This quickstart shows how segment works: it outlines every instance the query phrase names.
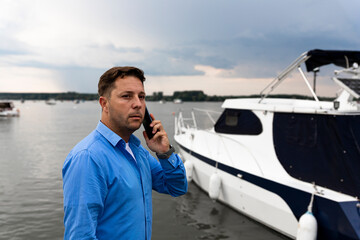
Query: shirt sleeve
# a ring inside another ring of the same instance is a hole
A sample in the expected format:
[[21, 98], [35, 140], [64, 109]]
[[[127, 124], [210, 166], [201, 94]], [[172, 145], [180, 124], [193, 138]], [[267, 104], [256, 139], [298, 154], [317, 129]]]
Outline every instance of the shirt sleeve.
[[187, 191], [188, 186], [187, 182], [185, 169], [183, 163], [181, 159], [177, 154], [173, 153], [168, 159], [159, 159], [159, 161], [150, 154], [148, 156], [151, 168], [152, 179], [153, 189], [157, 191], [157, 192], [171, 194], [169, 195], [176, 197], [185, 194]]
[[84, 150], [73, 156], [68, 157], [65, 161], [63, 169], [63, 183], [64, 205], [64, 224], [65, 228], [64, 239], [79, 239], [83, 240], [88, 239], [97, 239], [95, 235], [96, 233], [97, 222], [98, 216], [103, 212], [103, 204], [107, 191], [105, 179], [100, 167], [90, 156], [88, 151]]

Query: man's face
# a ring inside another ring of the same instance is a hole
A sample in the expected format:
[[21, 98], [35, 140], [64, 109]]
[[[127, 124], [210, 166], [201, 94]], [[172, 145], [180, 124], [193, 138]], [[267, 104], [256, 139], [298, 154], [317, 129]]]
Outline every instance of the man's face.
[[114, 130], [120, 135], [125, 134], [125, 135], [130, 134], [139, 129], [142, 123], [145, 111], [145, 94], [144, 87], [142, 83], [138, 78], [132, 76], [128, 76], [123, 78], [118, 78], [114, 83], [114, 87], [111, 92], [107, 103], [108, 111], [109, 127]]

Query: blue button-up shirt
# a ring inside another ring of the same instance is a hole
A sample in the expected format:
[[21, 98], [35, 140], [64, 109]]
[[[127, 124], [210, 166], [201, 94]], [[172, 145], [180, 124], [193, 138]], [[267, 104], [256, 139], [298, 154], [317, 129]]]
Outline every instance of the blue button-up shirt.
[[140, 144], [140, 140], [133, 135], [129, 138], [129, 145], [135, 157], [136, 161], [125, 148], [125, 141], [99, 121], [97, 128], [89, 135], [76, 145], [66, 158], [63, 168], [64, 212], [64, 220], [65, 230], [64, 239], [130, 239], [134, 240], [151, 239], [152, 219], [152, 189], [175, 196], [183, 195], [187, 190], [187, 184], [185, 171], [182, 161], [176, 154], [172, 154], [169, 159], [161, 159], [157, 160]]

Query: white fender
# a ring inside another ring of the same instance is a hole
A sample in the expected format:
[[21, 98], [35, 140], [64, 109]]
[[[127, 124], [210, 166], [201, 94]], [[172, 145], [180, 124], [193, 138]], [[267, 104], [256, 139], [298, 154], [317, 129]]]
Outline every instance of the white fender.
[[221, 179], [218, 173], [213, 173], [210, 178], [209, 185], [209, 197], [213, 200], [217, 200], [220, 194], [221, 186]]
[[187, 160], [184, 164], [186, 173], [187, 181], [190, 183], [192, 180], [193, 175], [193, 171], [194, 165], [192, 161]]
[[297, 240], [316, 240], [317, 236], [317, 223], [316, 219], [312, 213], [313, 212], [308, 211], [300, 217], [298, 226], [297, 235]]
[[313, 183], [313, 186], [316, 191], [312, 193], [310, 202], [308, 207], [308, 211], [300, 217], [298, 225], [297, 236], [296, 240], [316, 240], [317, 236], [317, 222], [315, 217], [312, 212], [313, 205], [314, 201], [314, 196], [317, 191], [315, 183]]

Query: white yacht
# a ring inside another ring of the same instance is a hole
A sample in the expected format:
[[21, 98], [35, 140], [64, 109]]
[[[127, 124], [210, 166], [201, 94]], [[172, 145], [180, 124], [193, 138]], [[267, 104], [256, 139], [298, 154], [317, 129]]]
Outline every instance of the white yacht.
[[[180, 112], [175, 119], [175, 139], [185, 163], [188, 180], [193, 181], [213, 198], [263, 224], [293, 239], [360, 239], [360, 108], [356, 101], [360, 96], [360, 51], [331, 51], [315, 49], [304, 53], [275, 78], [260, 94], [260, 98], [232, 99], [225, 100], [222, 106], [223, 112], [210, 129], [199, 129], [194, 112], [190, 115]], [[328, 64], [333, 64], [342, 69], [334, 72], [332, 80], [338, 84], [342, 91], [334, 101], [320, 101], [303, 70], [305, 64], [306, 71], [317, 73], [319, 68]], [[314, 99], [309, 100], [270, 98], [269, 94], [293, 72], [298, 70]]]
[[48, 105], [56, 105], [56, 100], [54, 99], [49, 99], [44, 102]]
[[175, 99], [172, 101], [176, 104], [181, 104], [182, 103], [182, 99]]
[[2, 101], [0, 103], [0, 117], [16, 117], [20, 115], [20, 110], [16, 108], [15, 107], [13, 103], [14, 102]]

